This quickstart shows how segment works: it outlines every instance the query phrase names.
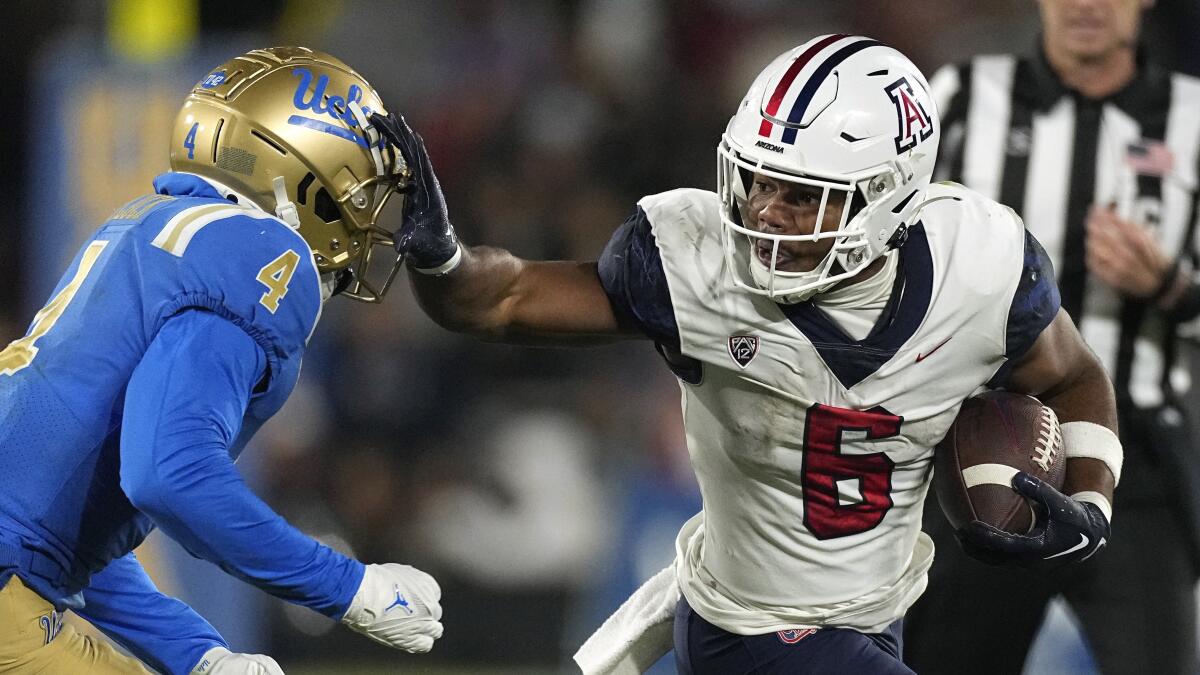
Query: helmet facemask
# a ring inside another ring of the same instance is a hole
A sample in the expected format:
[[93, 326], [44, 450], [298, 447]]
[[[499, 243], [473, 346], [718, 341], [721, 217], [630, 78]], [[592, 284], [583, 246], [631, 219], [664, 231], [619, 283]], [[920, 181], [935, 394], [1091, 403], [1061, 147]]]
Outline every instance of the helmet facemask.
[[[907, 225], [912, 225], [931, 177], [940, 135], [936, 112], [926, 80], [906, 56], [876, 41], [860, 36], [820, 35], [778, 56], [757, 77], [728, 124], [717, 149], [723, 244], [732, 284], [737, 290], [761, 295], [783, 304], [803, 301], [861, 273], [888, 250], [902, 244]], [[758, 231], [759, 224], [743, 219], [751, 188], [742, 176], [756, 173], [780, 181], [821, 189], [821, 200], [813, 233], [786, 235]], [[785, 245], [829, 241], [829, 249], [812, 270], [780, 271], [778, 255]], [[835, 226], [825, 222], [825, 213], [840, 200], [844, 209]], [[755, 246], [770, 245], [771, 258], [753, 256]]]
[[[791, 173], [745, 157], [731, 147], [726, 136], [718, 148], [718, 190], [721, 197], [722, 240], [727, 264], [733, 285], [740, 290], [767, 297], [777, 302], [788, 304], [805, 301], [844, 280], [854, 277], [869, 265], [886, 248], [871, 245], [865, 225], [877, 217], [881, 206], [896, 192], [896, 177], [893, 169], [886, 167], [865, 171], [857, 175], [829, 177]], [[750, 181], [755, 174], [791, 183], [821, 188], [821, 197], [811, 234], [779, 234], [761, 231], [745, 223]], [[813, 269], [804, 271], [786, 271], [777, 268], [780, 247], [787, 242], [817, 242], [832, 239], [832, 245], [824, 257]], [[836, 228], [824, 230], [826, 213], [840, 195], [842, 207]], [[770, 264], [765, 263], [755, 253], [755, 247], [766, 241], [771, 247]], [[885, 239], [891, 236], [894, 227], [886, 232]]]

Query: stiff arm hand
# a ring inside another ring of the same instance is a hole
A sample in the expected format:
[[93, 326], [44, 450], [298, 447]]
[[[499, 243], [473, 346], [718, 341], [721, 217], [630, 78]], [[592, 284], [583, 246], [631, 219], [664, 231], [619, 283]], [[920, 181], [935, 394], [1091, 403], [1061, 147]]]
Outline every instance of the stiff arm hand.
[[412, 269], [427, 274], [444, 274], [454, 269], [461, 259], [460, 246], [454, 230], [449, 221], [447, 208], [440, 184], [435, 174], [422, 138], [410, 128], [402, 116], [392, 113], [385, 117], [376, 113], [371, 115], [372, 125], [379, 129], [384, 139], [401, 153], [411, 173], [410, 181], [405, 190], [407, 199], [402, 225], [395, 237], [396, 250], [406, 256]]

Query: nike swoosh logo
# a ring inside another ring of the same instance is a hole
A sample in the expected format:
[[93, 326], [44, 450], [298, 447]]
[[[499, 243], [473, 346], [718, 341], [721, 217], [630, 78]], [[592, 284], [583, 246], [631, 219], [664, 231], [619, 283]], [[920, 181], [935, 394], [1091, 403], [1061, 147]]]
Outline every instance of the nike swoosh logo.
[[1102, 537], [1097, 544], [1096, 548], [1086, 556], [1079, 561], [1082, 562], [1087, 560], [1094, 555], [1103, 548], [1106, 544], [1106, 539]]
[[1090, 541], [1087, 535], [1080, 533], [1081, 541], [1076, 545], [1071, 548], [1054, 555], [1048, 556], [1045, 559], [1047, 560], [1072, 553], [1085, 547], [1089, 544]]
[[923, 354], [918, 353], [916, 359], [917, 364], [930, 356], [947, 343], [951, 340], [953, 336], [949, 336], [944, 340], [927, 353]]

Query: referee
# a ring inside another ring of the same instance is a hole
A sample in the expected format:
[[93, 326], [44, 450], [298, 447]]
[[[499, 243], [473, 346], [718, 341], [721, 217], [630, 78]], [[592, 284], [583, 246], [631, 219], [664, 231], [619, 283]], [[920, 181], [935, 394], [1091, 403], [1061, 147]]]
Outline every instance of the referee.
[[1044, 33], [1035, 57], [985, 56], [940, 70], [931, 82], [944, 122], [940, 177], [964, 184], [1015, 209], [1054, 260], [1063, 304], [1108, 370], [1117, 392], [1126, 465], [1117, 491], [1113, 542], [1091, 562], [1047, 575], [981, 565], [962, 554], [937, 506], [927, 503], [924, 526], [938, 545], [927, 592], [906, 617], [906, 662], [922, 675], [977, 673], [1019, 674], [1050, 599], [1061, 593], [1075, 613], [1103, 674], [1197, 673], [1195, 583], [1200, 565], [1197, 540], [1200, 451], [1190, 439], [1180, 397], [1189, 387], [1187, 365], [1178, 361], [1177, 328], [1200, 314], [1200, 281], [1193, 273], [1200, 151], [1200, 81], [1156, 67], [1136, 47], [1142, 12], [1153, 0], [1038, 0]]

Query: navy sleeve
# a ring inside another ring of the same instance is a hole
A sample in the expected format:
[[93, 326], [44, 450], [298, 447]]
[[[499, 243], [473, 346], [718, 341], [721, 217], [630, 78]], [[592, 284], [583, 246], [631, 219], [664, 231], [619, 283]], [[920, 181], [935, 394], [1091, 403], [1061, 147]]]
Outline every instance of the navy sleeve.
[[619, 322], [625, 327], [636, 329], [657, 342], [679, 348], [680, 340], [669, 289], [656, 242], [647, 215], [640, 207], [616, 230], [598, 262], [600, 280]]
[[238, 437], [248, 399], [266, 369], [266, 357], [253, 339], [232, 323], [210, 312], [192, 309], [166, 321], [133, 374], [127, 389], [121, 438], [121, 486], [132, 503], [193, 555], [217, 564], [227, 572], [276, 596], [338, 619], [348, 607], [363, 575], [364, 565], [330, 549], [295, 529], [250, 491], [233, 464], [228, 450]]
[[84, 590], [85, 606], [76, 612], [144, 662], [163, 673], [188, 674], [207, 650], [214, 646], [229, 646], [210, 624], [184, 603], [161, 593], [155, 586], [134, 555], [130, 553], [112, 561], [103, 569], [92, 576], [90, 585]]
[[993, 387], [1004, 387], [1014, 366], [1034, 344], [1041, 333], [1055, 319], [1061, 304], [1059, 291], [1055, 282], [1052, 263], [1041, 245], [1032, 234], [1025, 231], [1024, 259], [1020, 280], [1012, 301], [1006, 329], [1005, 356], [1007, 360], [988, 384]]

